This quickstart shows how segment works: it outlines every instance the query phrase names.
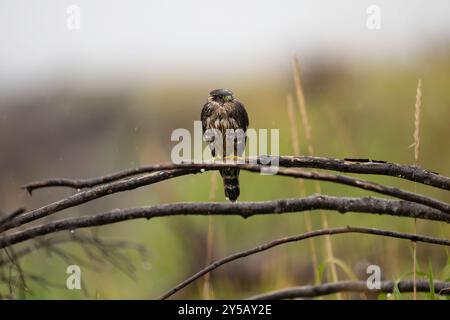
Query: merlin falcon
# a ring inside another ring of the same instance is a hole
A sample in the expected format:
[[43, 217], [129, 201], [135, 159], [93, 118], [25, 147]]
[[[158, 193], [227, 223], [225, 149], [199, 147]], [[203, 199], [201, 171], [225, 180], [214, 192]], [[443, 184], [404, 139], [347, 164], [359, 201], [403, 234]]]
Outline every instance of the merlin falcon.
[[[236, 99], [231, 91], [226, 89], [217, 89], [210, 92], [206, 103], [201, 112], [201, 117], [203, 132], [205, 139], [208, 143], [214, 158], [223, 160], [232, 158], [241, 157], [245, 149], [246, 137], [245, 133], [248, 127], [249, 123], [247, 112], [241, 102]], [[239, 169], [233, 168], [221, 169], [220, 173], [223, 179], [225, 196], [231, 201], [235, 202], [239, 196], [240, 192], [238, 179], [239, 173]], [[217, 136], [223, 138], [218, 141]], [[210, 136], [208, 132], [214, 132]]]

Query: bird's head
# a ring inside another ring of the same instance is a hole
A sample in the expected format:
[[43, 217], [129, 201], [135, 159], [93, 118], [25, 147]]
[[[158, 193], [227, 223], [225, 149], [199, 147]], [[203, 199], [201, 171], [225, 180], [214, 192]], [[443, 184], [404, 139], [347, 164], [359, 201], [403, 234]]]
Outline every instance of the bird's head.
[[230, 90], [224, 89], [215, 89], [209, 93], [209, 96], [212, 100], [226, 102], [224, 101], [229, 101], [233, 100], [233, 94]]

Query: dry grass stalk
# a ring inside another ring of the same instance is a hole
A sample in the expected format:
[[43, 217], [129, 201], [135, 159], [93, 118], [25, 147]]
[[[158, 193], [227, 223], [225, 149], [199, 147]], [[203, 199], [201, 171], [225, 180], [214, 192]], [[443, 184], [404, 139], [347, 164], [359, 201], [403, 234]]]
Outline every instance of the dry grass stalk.
[[[308, 152], [310, 156], [314, 155], [314, 150], [311, 137], [311, 127], [309, 122], [301, 80], [300, 73], [300, 64], [296, 56], [293, 59], [293, 68], [295, 88], [296, 93], [297, 97], [299, 110], [301, 117], [302, 123], [307, 144]], [[331, 261], [335, 259], [334, 255], [330, 236], [325, 236], [325, 242], [327, 259]], [[329, 228], [329, 225], [327, 217], [323, 210], [320, 213], [323, 228]], [[332, 281], [338, 281], [337, 271], [336, 266], [332, 263], [331, 268], [331, 273]], [[314, 184], [316, 192], [317, 193], [321, 194], [321, 188], [319, 183], [315, 182]], [[338, 293], [339, 300], [342, 296]]]
[[[289, 93], [287, 96], [287, 109], [289, 121], [290, 123], [292, 148], [295, 156], [299, 156], [301, 154], [300, 150], [300, 146], [299, 137], [296, 119], [294, 107], [294, 102], [292, 97]], [[308, 240], [311, 252], [312, 264], [314, 269], [315, 279], [317, 283], [319, 279], [319, 267], [317, 253], [313, 238]], [[312, 227], [311, 216], [308, 212], [304, 216], [305, 225], [307, 232], [311, 232], [313, 229]], [[303, 179], [298, 179], [299, 186], [301, 198], [306, 195], [305, 184]]]
[[416, 95], [415, 112], [415, 123], [414, 136], [413, 134], [414, 140], [414, 159], [417, 165], [419, 158], [420, 133], [420, 129], [419, 131], [420, 123], [420, 116], [422, 100], [422, 89], [421, 80], [419, 79], [417, 87]]
[[[209, 216], [208, 219], [207, 245], [205, 261], [205, 267], [212, 263], [213, 257], [214, 235], [214, 230], [213, 217]], [[202, 294], [205, 299], [214, 299], [214, 294], [211, 285], [210, 279], [210, 275], [208, 274], [204, 276]], [[218, 172], [216, 171], [211, 174], [211, 187], [209, 197], [210, 201], [215, 201], [217, 193], [218, 186], [217, 177]]]
[[[422, 90], [421, 81], [419, 78], [417, 86], [415, 106], [414, 127], [414, 132], [413, 136], [414, 140], [413, 147], [414, 145], [414, 160], [416, 165], [418, 164], [419, 156], [420, 134], [420, 115], [422, 100]], [[416, 277], [417, 261], [417, 243], [413, 241], [413, 299], [416, 300], [417, 298]], [[414, 233], [417, 234], [417, 219], [414, 219]], [[416, 184], [414, 184], [415, 193], [416, 191]]]

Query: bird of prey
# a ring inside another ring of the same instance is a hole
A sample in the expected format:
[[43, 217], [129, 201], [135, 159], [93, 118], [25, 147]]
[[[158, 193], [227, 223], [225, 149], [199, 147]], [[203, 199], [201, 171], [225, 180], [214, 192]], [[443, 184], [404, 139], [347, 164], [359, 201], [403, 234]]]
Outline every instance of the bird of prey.
[[[217, 89], [210, 92], [206, 103], [203, 107], [201, 113], [201, 118], [204, 136], [210, 147], [212, 155], [215, 159], [224, 159], [232, 157], [235, 159], [241, 156], [245, 148], [246, 139], [245, 134], [249, 124], [248, 115], [242, 103], [235, 98], [230, 90], [224, 89]], [[240, 193], [238, 177], [240, 169], [232, 168], [221, 169], [220, 173], [223, 179], [225, 196], [232, 202], [236, 201]], [[205, 133], [209, 131], [218, 132], [222, 135], [222, 141], [216, 141]], [[234, 135], [227, 135], [231, 129], [237, 134]]]

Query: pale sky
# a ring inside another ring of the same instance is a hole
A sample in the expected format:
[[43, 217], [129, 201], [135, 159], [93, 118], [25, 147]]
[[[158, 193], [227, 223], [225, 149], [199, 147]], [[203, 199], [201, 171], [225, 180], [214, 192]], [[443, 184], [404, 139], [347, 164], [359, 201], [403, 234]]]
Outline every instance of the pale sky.
[[[182, 70], [188, 73], [193, 70], [212, 76], [238, 69], [245, 73], [262, 67], [278, 67], [288, 62], [293, 53], [303, 56], [343, 54], [365, 59], [387, 56], [406, 57], [424, 48], [431, 42], [450, 43], [450, 0], [406, 0], [390, 1], [340, 0], [305, 1], [227, 0], [218, 1], [212, 0], [131, 0], [127, 1], [107, 0], [0, 0], [0, 88], [11, 86], [20, 86], [45, 79], [58, 72], [66, 72], [76, 74], [94, 74], [107, 79], [111, 75], [140, 73], [148, 75], [169, 74]], [[366, 26], [367, 14], [365, 9], [374, 4], [381, 9], [381, 30], [369, 30]], [[68, 15], [65, 10], [72, 4], [81, 8], [81, 29], [70, 31], [66, 25]]]

